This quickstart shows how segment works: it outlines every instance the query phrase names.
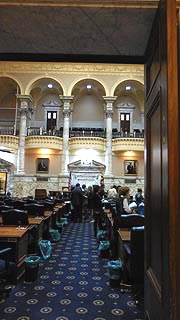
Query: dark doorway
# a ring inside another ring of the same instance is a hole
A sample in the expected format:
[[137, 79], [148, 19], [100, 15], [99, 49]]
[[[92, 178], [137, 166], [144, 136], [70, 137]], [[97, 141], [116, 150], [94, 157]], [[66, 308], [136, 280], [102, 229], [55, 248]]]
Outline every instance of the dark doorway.
[[120, 125], [121, 131], [125, 133], [125, 132], [128, 133], [130, 132], [130, 113], [120, 113]]
[[48, 111], [47, 114], [47, 131], [49, 131], [54, 132], [52, 131], [56, 130], [57, 120], [57, 112], [55, 111]]

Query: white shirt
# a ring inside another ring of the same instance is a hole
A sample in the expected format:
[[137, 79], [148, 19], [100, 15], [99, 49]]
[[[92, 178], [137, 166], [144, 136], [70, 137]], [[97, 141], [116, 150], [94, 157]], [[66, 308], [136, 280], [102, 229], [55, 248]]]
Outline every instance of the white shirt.
[[128, 200], [126, 197], [123, 201], [123, 208], [126, 213], [131, 213], [132, 212], [130, 208], [129, 209]]
[[117, 192], [115, 188], [112, 188], [108, 190], [108, 197], [109, 199], [113, 199], [116, 198]]

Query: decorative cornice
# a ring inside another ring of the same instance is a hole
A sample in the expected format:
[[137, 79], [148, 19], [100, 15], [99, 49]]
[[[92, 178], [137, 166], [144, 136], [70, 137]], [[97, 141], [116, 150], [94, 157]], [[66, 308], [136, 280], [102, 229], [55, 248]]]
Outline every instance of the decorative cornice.
[[7, 135], [0, 135], [0, 144], [1, 146], [9, 148], [12, 151], [17, 151], [18, 149], [19, 141], [19, 137], [15, 136]]
[[85, 0], [87, 1], [81, 0], [29, 0], [18, 0], [20, 1], [14, 0], [0, 0], [0, 5], [17, 6], [58, 6], [65, 7], [63, 6], [78, 7], [114, 7], [143, 8], [156, 8], [158, 5], [159, 1], [157, 0], [97, 0]]
[[100, 150], [104, 152], [105, 148], [105, 139], [97, 137], [73, 137], [69, 139], [69, 145], [70, 151], [73, 150], [77, 150], [79, 148], [92, 148]]
[[62, 139], [61, 137], [51, 136], [27, 136], [26, 138], [26, 142], [25, 147], [26, 149], [31, 148], [48, 148], [62, 150]]
[[112, 151], [126, 151], [130, 150], [135, 151], [143, 151], [144, 153], [144, 139], [142, 138], [117, 138], [112, 140]]
[[88, 63], [64, 63], [58, 62], [60, 63], [40, 62], [0, 62], [0, 76], [10, 76], [11, 74], [26, 73], [30, 73], [37, 74], [45, 72], [46, 74], [50, 73], [51, 75], [56, 74], [79, 74], [83, 75], [83, 74], [87, 75], [87, 72], [91, 77], [91, 74], [96, 75], [102, 74], [103, 75], [109, 75], [130, 74], [132, 78], [132, 76], [137, 74], [144, 76], [144, 65], [118, 64]]
[[[27, 136], [26, 139], [25, 149], [34, 148], [49, 148], [58, 150], [62, 150], [62, 138], [54, 136]], [[93, 148], [97, 149], [101, 151], [105, 151], [106, 145], [106, 139], [98, 137], [73, 137], [69, 139], [69, 146], [70, 150], [81, 148]], [[112, 152], [121, 151], [126, 151], [130, 150], [139, 151], [144, 151], [144, 138], [118, 138], [112, 140]], [[15, 136], [5, 135], [0, 135], [0, 145], [9, 148], [13, 151], [17, 151], [18, 149], [19, 137]]]

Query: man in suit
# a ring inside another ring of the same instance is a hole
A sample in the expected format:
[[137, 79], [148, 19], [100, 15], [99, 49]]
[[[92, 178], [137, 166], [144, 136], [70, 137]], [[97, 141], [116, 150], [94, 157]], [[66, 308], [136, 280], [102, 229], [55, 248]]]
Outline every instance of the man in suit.
[[84, 201], [82, 190], [79, 183], [77, 183], [75, 188], [74, 189], [71, 194], [71, 202], [74, 209], [74, 222], [82, 222], [82, 209], [83, 199]]

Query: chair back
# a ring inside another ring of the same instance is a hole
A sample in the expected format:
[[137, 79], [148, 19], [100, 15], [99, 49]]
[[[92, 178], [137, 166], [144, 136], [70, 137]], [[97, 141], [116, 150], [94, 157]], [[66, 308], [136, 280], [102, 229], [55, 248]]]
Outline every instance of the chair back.
[[24, 210], [26, 210], [29, 216], [44, 216], [45, 206], [40, 204], [34, 203], [30, 203], [32, 204], [25, 204], [24, 206]]
[[131, 278], [133, 283], [139, 283], [139, 284], [144, 282], [144, 226], [140, 226], [142, 227], [133, 227], [131, 230]]
[[15, 209], [11, 209], [7, 211], [2, 211], [1, 213], [2, 217], [2, 221], [4, 225], [21, 226], [28, 226], [29, 224], [27, 212], [23, 210]]
[[1, 205], [0, 208], [0, 215], [2, 211], [6, 211], [14, 208], [11, 206], [5, 205]]
[[50, 201], [42, 201], [38, 203], [42, 205], [45, 207], [45, 210], [51, 210], [52, 211], [54, 207], [54, 202]]
[[22, 200], [15, 200], [13, 203], [13, 207], [16, 209], [24, 209], [24, 205], [26, 204], [26, 201]]
[[143, 216], [139, 214], [124, 214], [126, 215], [121, 215], [120, 220], [120, 228], [129, 228], [129, 229], [133, 227], [144, 226], [144, 216]]

